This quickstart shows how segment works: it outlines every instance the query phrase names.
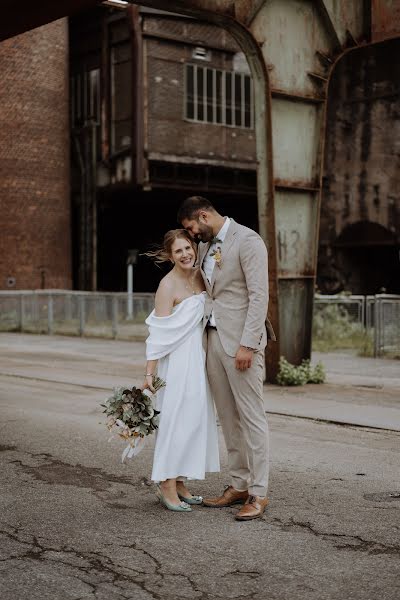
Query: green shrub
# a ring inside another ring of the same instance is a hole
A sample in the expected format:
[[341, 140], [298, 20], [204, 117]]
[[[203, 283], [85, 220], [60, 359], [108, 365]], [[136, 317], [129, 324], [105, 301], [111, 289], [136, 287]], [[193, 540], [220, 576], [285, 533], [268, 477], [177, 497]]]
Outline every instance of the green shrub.
[[283, 357], [281, 357], [279, 363], [279, 372], [277, 378], [277, 384], [284, 386], [293, 386], [304, 385], [308, 383], [314, 383], [316, 384], [324, 382], [326, 376], [324, 367], [322, 363], [318, 362], [314, 368], [308, 359], [302, 361], [301, 365], [297, 366], [291, 364]]

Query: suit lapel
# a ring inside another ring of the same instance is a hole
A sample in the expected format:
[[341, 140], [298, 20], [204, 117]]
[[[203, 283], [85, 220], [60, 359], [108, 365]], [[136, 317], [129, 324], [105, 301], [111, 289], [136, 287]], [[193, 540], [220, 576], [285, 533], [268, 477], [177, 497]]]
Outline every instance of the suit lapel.
[[224, 262], [233, 243], [237, 232], [236, 222], [232, 218], [229, 226], [224, 240], [221, 247], [221, 264], [220, 268], [217, 264], [214, 267], [210, 286], [212, 290], [220, 271], [223, 270]]
[[199, 250], [199, 265], [201, 274], [205, 285], [207, 290], [209, 291], [210, 289], [210, 284], [205, 273], [203, 269], [203, 263], [209, 249], [210, 245], [209, 243], [206, 243], [202, 244]]
[[200, 248], [199, 251], [199, 265], [201, 270], [203, 271], [203, 263], [210, 245], [209, 243], [202, 243]]

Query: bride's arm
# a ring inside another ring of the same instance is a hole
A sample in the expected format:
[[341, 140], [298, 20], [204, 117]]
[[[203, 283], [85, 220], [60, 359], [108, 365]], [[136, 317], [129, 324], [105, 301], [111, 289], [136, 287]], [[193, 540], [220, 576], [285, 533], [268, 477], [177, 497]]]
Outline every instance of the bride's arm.
[[[174, 289], [171, 282], [165, 277], [160, 283], [155, 296], [155, 315], [159, 317], [169, 316], [172, 312], [175, 296]], [[156, 360], [148, 360], [146, 366], [145, 379], [141, 390], [148, 389], [154, 393], [153, 381], [158, 361]]]
[[153, 382], [157, 364], [159, 360], [149, 360], [151, 361], [147, 361], [146, 368], [145, 379], [141, 387], [142, 390], [147, 389], [149, 389], [154, 394], [155, 390], [153, 386]]

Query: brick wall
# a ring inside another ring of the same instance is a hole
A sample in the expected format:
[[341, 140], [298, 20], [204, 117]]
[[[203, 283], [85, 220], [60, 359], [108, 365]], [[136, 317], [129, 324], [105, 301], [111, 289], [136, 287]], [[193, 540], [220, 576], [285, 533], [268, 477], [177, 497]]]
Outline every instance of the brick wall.
[[143, 20], [143, 30], [145, 34], [166, 39], [177, 40], [181, 42], [187, 42], [192, 45], [197, 45], [213, 48], [225, 49], [234, 52], [239, 51], [239, 47], [234, 39], [225, 29], [211, 24], [190, 19], [166, 17], [157, 17], [145, 16]]
[[9, 278], [15, 278], [14, 289], [41, 288], [71, 288], [71, 243], [69, 177], [68, 84], [68, 31], [66, 18], [0, 43], [0, 68], [1, 76], [0, 101], [0, 289], [9, 289]]
[[[237, 47], [225, 31], [211, 25], [197, 24], [194, 32], [193, 25], [186, 23], [173, 25], [174, 21], [167, 21], [162, 31], [163, 35], [177, 35], [180, 31], [178, 25], [182, 28], [182, 39], [192, 36], [192, 44], [180, 43], [170, 39], [158, 39], [151, 37], [145, 39], [147, 63], [148, 107], [148, 149], [150, 153], [155, 152], [160, 154], [199, 159], [233, 163], [248, 163], [251, 169], [256, 161], [255, 130], [186, 121], [184, 117], [184, 75], [185, 63], [197, 63], [191, 56], [195, 44], [205, 47], [211, 47], [211, 61], [204, 62], [198, 61], [198, 65], [221, 69], [232, 70], [232, 50]], [[158, 29], [147, 20], [143, 31], [157, 35]]]

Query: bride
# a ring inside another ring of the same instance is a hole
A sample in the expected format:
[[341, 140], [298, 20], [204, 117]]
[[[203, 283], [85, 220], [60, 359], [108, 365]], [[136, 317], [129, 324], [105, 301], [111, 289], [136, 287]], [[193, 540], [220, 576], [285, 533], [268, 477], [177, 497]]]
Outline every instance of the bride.
[[186, 479], [204, 479], [205, 473], [219, 471], [219, 461], [217, 432], [214, 405], [210, 394], [205, 367], [205, 354], [202, 344], [203, 329], [202, 325], [205, 297], [204, 285], [199, 269], [195, 268], [196, 246], [185, 229], [177, 229], [166, 232], [161, 250], [146, 253], [158, 263], [170, 261], [173, 265], [171, 271], [161, 280], [155, 296], [155, 308], [146, 320], [149, 330], [149, 336], [146, 341], [147, 364], [145, 378], [142, 388], [154, 391], [153, 380], [156, 372], [166, 382], [166, 386], [157, 392], [156, 409], [161, 411], [159, 427], [157, 431], [152, 474], [152, 480], [157, 483], [157, 495], [161, 503], [171, 511], [191, 512], [191, 505], [203, 503], [201, 496], [193, 496], [185, 486]]

